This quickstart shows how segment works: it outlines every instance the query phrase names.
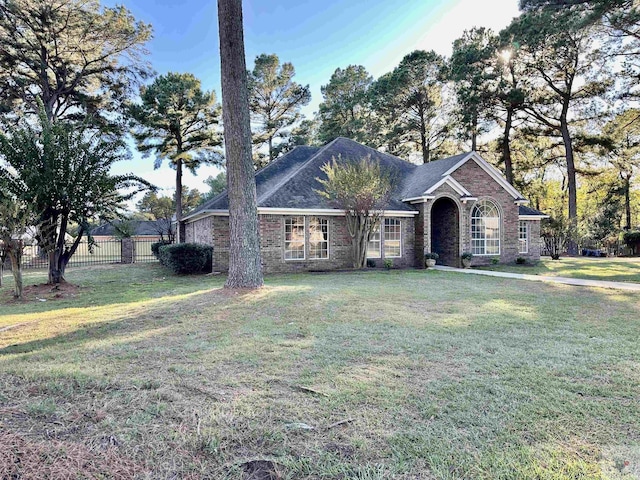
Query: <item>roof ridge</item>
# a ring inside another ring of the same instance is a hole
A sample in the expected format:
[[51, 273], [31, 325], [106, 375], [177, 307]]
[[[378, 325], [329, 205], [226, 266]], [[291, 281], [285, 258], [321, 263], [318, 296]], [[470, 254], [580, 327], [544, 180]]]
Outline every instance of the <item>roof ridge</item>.
[[358, 145], [364, 147], [373, 151], [377, 154], [392, 158], [392, 159], [401, 161], [412, 166], [416, 167], [419, 166], [405, 159], [384, 151], [378, 150], [378, 149], [365, 144], [362, 144], [348, 137], [339, 136], [334, 140], [345, 140]]
[[330, 146], [336, 142], [340, 137], [336, 138], [321, 148], [314, 154], [310, 158], [305, 161], [296, 169], [291, 172], [268, 192], [265, 192], [261, 197], [257, 199], [257, 203], [259, 204], [267, 200], [284, 185], [290, 181], [294, 177], [305, 168], [317, 157]]

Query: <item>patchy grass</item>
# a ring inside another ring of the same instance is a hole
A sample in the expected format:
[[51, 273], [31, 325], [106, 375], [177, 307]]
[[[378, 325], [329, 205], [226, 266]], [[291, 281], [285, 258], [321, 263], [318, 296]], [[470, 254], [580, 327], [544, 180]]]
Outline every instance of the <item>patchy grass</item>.
[[[222, 290], [222, 276], [172, 277], [155, 264], [69, 270], [68, 281], [81, 286], [75, 296], [44, 302], [3, 305], [0, 315], [0, 449], [9, 453], [0, 464], [0, 477], [54, 478], [56, 464], [71, 478], [84, 472], [98, 478], [131, 478], [452, 479], [631, 479], [640, 476], [640, 303], [637, 294], [464, 275], [429, 270], [271, 276], [262, 291], [239, 293]], [[30, 274], [29, 283], [41, 281], [37, 274]]]
[[476, 268], [487, 270], [547, 276], [557, 276], [586, 279], [640, 283], [640, 258], [608, 258], [586, 257], [564, 257], [556, 261], [544, 256], [540, 261], [533, 264], [518, 265], [514, 264], [502, 265], [494, 265]]

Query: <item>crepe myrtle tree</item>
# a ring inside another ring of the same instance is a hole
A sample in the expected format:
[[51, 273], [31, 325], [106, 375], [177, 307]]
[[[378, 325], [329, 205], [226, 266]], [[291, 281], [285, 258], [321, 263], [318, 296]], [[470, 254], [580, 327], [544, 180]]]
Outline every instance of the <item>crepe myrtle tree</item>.
[[[55, 123], [50, 122], [42, 108], [38, 125], [25, 124], [0, 134], [0, 191], [11, 181], [18, 184], [16, 201], [29, 204], [34, 211], [33, 224], [36, 229], [36, 239], [41, 249], [47, 253], [49, 262], [48, 283], [56, 285], [64, 281], [66, 266], [78, 247], [84, 235], [89, 236], [90, 222], [97, 220], [108, 220], [118, 216], [121, 212], [125, 202], [138, 193], [151, 188], [150, 184], [141, 178], [133, 175], [111, 175], [110, 170], [115, 163], [127, 158], [127, 151], [123, 140], [101, 133], [91, 126], [91, 121], [81, 124], [59, 121]], [[67, 233], [71, 224], [78, 225], [77, 235], [71, 243], [67, 244]]]
[[22, 238], [32, 219], [32, 210], [30, 204], [19, 199], [15, 191], [19, 186], [11, 177], [5, 176], [0, 183], [0, 226], [0, 287], [3, 266], [5, 259], [9, 257], [14, 283], [14, 297], [21, 300], [23, 296], [22, 264], [23, 242]]
[[346, 221], [349, 234], [351, 238], [354, 268], [364, 268], [366, 260], [367, 245], [372, 234], [379, 225], [383, 214], [383, 209], [387, 202], [393, 186], [393, 175], [382, 168], [379, 163], [374, 161], [368, 156], [356, 161], [343, 160], [341, 156], [333, 157], [331, 162], [323, 165], [322, 170], [327, 178], [316, 178], [324, 189], [316, 191], [322, 196], [326, 198], [336, 207], [345, 211]]

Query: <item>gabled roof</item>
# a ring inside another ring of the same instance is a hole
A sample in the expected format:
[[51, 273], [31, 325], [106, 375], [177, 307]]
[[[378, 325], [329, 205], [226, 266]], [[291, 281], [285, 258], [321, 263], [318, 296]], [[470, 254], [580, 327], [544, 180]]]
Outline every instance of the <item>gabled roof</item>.
[[443, 174], [470, 154], [468, 152], [450, 157], [433, 161], [417, 166], [410, 177], [407, 177], [402, 192], [403, 198], [413, 198], [422, 196], [431, 187], [443, 179]]
[[[339, 137], [323, 147], [311, 147], [299, 146], [276, 160], [256, 173], [256, 183], [258, 207], [269, 208], [312, 209], [329, 209], [334, 208], [327, 199], [317, 193], [323, 187], [316, 178], [327, 178], [320, 168], [335, 158], [337, 162], [369, 156], [398, 178], [396, 191], [392, 193], [390, 202], [385, 206], [385, 210], [414, 211], [412, 207], [401, 201], [401, 190], [403, 181], [417, 166], [396, 157], [379, 151], [343, 137]], [[185, 220], [203, 213], [228, 209], [228, 199], [226, 190], [184, 217]]]
[[[339, 162], [369, 157], [391, 173], [396, 179], [396, 187], [384, 209], [388, 211], [406, 212], [415, 215], [416, 209], [409, 200], [426, 197], [442, 184], [447, 184], [463, 197], [473, 198], [465, 188], [450, 175], [468, 161], [474, 161], [519, 202], [524, 201], [520, 193], [505, 180], [497, 169], [489, 164], [475, 152], [469, 152], [424, 164], [416, 165], [389, 154], [384, 153], [346, 138], [339, 137], [322, 147], [298, 146], [259, 171], [255, 174], [258, 208], [266, 209], [307, 210], [330, 210], [334, 208], [326, 198], [316, 192], [323, 189], [318, 179], [327, 178], [321, 167], [334, 159]], [[228, 210], [228, 192], [224, 191], [185, 216], [184, 220], [205, 215], [212, 211], [221, 214]]]
[[437, 187], [444, 183], [449, 183], [451, 187], [463, 196], [470, 196], [468, 191], [451, 177], [454, 172], [469, 161], [473, 161], [490, 176], [517, 201], [524, 201], [522, 195], [511, 185], [506, 180], [499, 171], [485, 160], [476, 152], [468, 152], [443, 159], [434, 161], [419, 166], [415, 173], [403, 192], [405, 200], [420, 198], [432, 193]]

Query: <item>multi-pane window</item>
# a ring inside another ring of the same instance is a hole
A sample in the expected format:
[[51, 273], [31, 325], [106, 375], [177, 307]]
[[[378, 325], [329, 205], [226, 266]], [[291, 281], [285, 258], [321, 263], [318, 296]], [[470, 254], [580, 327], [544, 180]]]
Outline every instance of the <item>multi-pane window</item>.
[[386, 258], [395, 257], [401, 257], [401, 223], [400, 219], [394, 218], [384, 218], [384, 255]]
[[528, 237], [528, 226], [527, 222], [521, 221], [519, 223], [519, 253], [528, 253], [529, 240]]
[[500, 255], [500, 216], [498, 208], [493, 202], [487, 201], [481, 201], [475, 205], [472, 211], [471, 222], [471, 231], [472, 253], [476, 255]]
[[325, 259], [329, 258], [328, 245], [328, 218], [312, 217], [309, 220], [309, 255], [310, 259]]
[[381, 258], [381, 244], [380, 229], [380, 225], [378, 224], [372, 233], [369, 240], [367, 247], [367, 258]]
[[303, 216], [285, 217], [285, 231], [284, 254], [285, 260], [298, 260], [305, 259], [305, 220]]

